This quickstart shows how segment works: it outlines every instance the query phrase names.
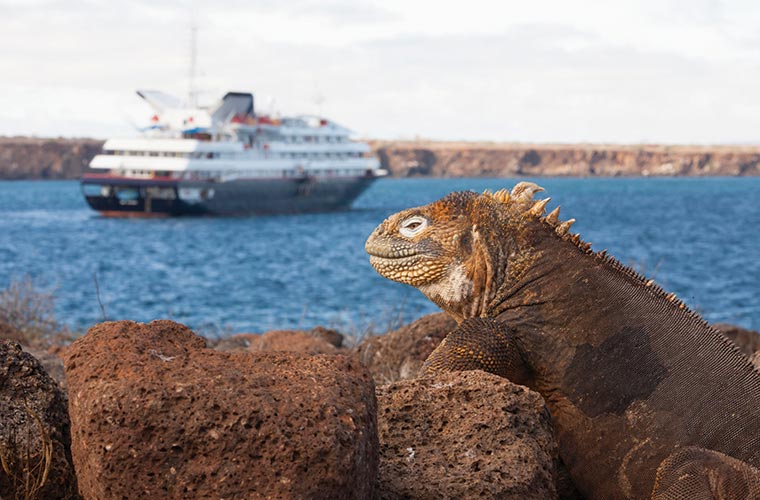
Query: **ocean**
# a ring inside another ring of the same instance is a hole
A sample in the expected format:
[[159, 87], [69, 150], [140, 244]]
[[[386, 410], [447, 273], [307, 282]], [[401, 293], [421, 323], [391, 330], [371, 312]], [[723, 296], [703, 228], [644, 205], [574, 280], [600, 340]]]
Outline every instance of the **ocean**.
[[[454, 190], [494, 190], [514, 185], [515, 179], [384, 179], [377, 182], [355, 202], [353, 210], [339, 213], [225, 218], [103, 219], [86, 206], [76, 181], [0, 182], [0, 288], [29, 275], [39, 289], [54, 291], [56, 319], [80, 332], [103, 319], [102, 304], [107, 318], [143, 321], [166, 318], [181, 322], [204, 334], [221, 335], [323, 325], [356, 334], [368, 331], [378, 333], [437, 310], [418, 290], [383, 279], [373, 271], [363, 248], [364, 241], [378, 223], [395, 211], [430, 202]], [[533, 180], [546, 188], [551, 208], [561, 204], [563, 218], [578, 219], [573, 228], [597, 250], [607, 249], [611, 254], [660, 283], [711, 322], [726, 322], [760, 330], [760, 178], [624, 178], [560, 179]]]

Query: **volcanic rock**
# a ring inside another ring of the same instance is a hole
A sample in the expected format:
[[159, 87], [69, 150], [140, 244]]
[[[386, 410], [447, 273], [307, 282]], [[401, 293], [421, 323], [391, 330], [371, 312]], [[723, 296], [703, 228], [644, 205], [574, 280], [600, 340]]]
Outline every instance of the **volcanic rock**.
[[65, 366], [71, 394], [72, 450], [82, 493], [87, 499], [156, 498], [370, 498], [377, 471], [376, 398], [369, 372], [351, 357], [284, 353], [219, 352], [205, 347], [205, 341], [185, 327], [170, 321], [155, 321], [148, 324], [123, 321], [98, 324], [65, 352]]
[[456, 328], [456, 322], [443, 312], [425, 316], [414, 322], [389, 333], [368, 338], [353, 350], [363, 364], [369, 368], [377, 384], [393, 382], [410, 378], [417, 376], [422, 365], [427, 358], [449, 332]]
[[218, 340], [213, 346], [213, 349], [224, 352], [241, 352], [248, 351], [252, 344], [258, 344], [260, 338], [260, 334], [250, 333], [241, 333], [239, 334], [235, 334]]
[[552, 433], [550, 418], [543, 399], [539, 394], [494, 375], [479, 371], [442, 373], [433, 378], [422, 378], [402, 381], [378, 387], [378, 427], [380, 439], [380, 468], [377, 498], [386, 499], [413, 498], [418, 499], [469, 498], [514, 499], [548, 499], [557, 497], [555, 486], [556, 476], [557, 446]]
[[47, 499], [76, 498], [76, 481], [70, 449], [70, 429], [66, 395], [35, 358], [22, 350], [19, 343], [8, 340], [0, 340], [0, 457], [7, 468], [0, 466], [0, 498], [42, 498]]
[[23, 350], [33, 356], [39, 361], [46, 373], [52, 377], [59, 385], [65, 393], [67, 390], [67, 384], [62, 359], [59, 354], [54, 354], [55, 349], [43, 350], [30, 347], [22, 346]]
[[729, 324], [720, 323], [712, 325], [724, 335], [730, 339], [743, 353], [751, 357], [756, 352], [760, 351], [760, 333], [756, 331]]
[[334, 354], [339, 352], [335, 345], [324, 338], [322, 330], [330, 331], [326, 329], [319, 330], [315, 329], [311, 331], [291, 330], [280, 330], [270, 331], [260, 335], [247, 333], [234, 335], [220, 341], [216, 346], [216, 350], [229, 352], [244, 351], [256, 352], [265, 351], [282, 351], [299, 352], [313, 354]]
[[309, 331], [310, 335], [321, 339], [327, 342], [337, 348], [343, 348], [344, 338], [342, 334], [335, 330], [320, 326], [318, 326]]
[[297, 330], [278, 330], [267, 332], [260, 336], [259, 343], [251, 345], [251, 350], [268, 351], [285, 351], [300, 352], [312, 354], [333, 354], [337, 352], [336, 347], [323, 339], [312, 335], [306, 332]]

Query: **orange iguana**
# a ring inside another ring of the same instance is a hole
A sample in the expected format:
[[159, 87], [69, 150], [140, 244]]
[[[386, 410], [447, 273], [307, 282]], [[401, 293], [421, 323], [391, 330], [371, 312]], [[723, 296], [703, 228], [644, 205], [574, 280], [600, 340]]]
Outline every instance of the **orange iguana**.
[[573, 221], [560, 222], [558, 209], [544, 216], [547, 199], [535, 201], [532, 196], [542, 188], [522, 181], [511, 190], [479, 195], [472, 192], [453, 193], [426, 206], [405, 210], [389, 217], [370, 236], [365, 246], [373, 266], [384, 277], [415, 286], [460, 323], [426, 361], [426, 371], [481, 369], [502, 375], [542, 393], [552, 414], [562, 458], [577, 488], [590, 499], [647, 498], [668, 500], [760, 498], [760, 374], [733, 345], [673, 295], [605, 254], [591, 251], [590, 246], [568, 231]]

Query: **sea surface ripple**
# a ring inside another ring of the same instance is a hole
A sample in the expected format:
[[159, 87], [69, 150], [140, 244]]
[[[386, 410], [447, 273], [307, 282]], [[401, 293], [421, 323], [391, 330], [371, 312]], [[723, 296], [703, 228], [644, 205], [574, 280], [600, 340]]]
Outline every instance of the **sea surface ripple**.
[[[438, 309], [415, 289], [383, 279], [372, 270], [362, 246], [368, 234], [388, 215], [404, 208], [425, 204], [455, 190], [494, 190], [514, 185], [514, 179], [386, 179], [377, 182], [355, 202], [353, 210], [340, 213], [232, 218], [114, 219], [102, 218], [88, 208], [75, 181], [0, 182], [0, 285], [4, 287], [28, 274], [41, 289], [55, 289], [57, 319], [80, 332], [103, 318], [96, 291], [95, 276], [107, 318], [143, 321], [167, 317], [205, 332], [221, 334], [324, 325], [357, 332], [370, 328], [379, 334], [393, 324], [410, 321]], [[577, 218], [574, 229], [597, 250], [606, 249], [620, 260], [653, 278], [712, 322], [728, 322], [755, 329], [760, 329], [760, 178], [639, 178], [635, 179], [537, 179], [553, 200], [548, 209], [561, 203], [563, 218]]]

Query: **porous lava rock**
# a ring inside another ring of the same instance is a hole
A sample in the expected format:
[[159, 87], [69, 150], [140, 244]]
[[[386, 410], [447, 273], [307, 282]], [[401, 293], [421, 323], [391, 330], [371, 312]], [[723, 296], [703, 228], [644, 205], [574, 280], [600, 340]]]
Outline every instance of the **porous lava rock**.
[[333, 354], [337, 352], [336, 347], [322, 338], [314, 336], [309, 333], [298, 330], [277, 330], [267, 332], [261, 335], [257, 344], [252, 343], [250, 349], [262, 351], [285, 351], [300, 352], [312, 354]]
[[0, 456], [5, 467], [0, 467], [0, 498], [65, 499], [76, 498], [76, 481], [70, 449], [70, 429], [66, 396], [56, 382], [47, 374], [38, 360], [28, 353], [24, 352], [19, 343], [8, 340], [0, 340]]
[[58, 354], [54, 354], [54, 349], [43, 350], [31, 347], [22, 346], [22, 349], [36, 358], [40, 363], [44, 369], [59, 385], [65, 393], [67, 390], [67, 383], [66, 381], [62, 358]]
[[321, 326], [317, 326], [308, 332], [313, 336], [319, 338], [327, 342], [337, 348], [342, 348], [344, 341], [344, 336], [339, 332], [333, 329], [328, 328]]
[[257, 352], [262, 351], [280, 351], [299, 352], [313, 354], [334, 354], [339, 352], [336, 346], [321, 336], [321, 330], [316, 335], [313, 331], [290, 330], [273, 330], [260, 335], [254, 334], [238, 334], [222, 340], [216, 345], [215, 349], [228, 352], [243, 351]]
[[354, 352], [363, 364], [369, 368], [378, 384], [388, 383], [411, 378], [417, 376], [422, 365], [429, 355], [452, 330], [456, 328], [456, 322], [445, 313], [436, 313], [425, 316], [410, 324], [388, 333], [372, 337], [366, 339], [355, 348]]
[[239, 352], [248, 351], [252, 344], [258, 343], [259, 341], [260, 334], [250, 333], [241, 333], [222, 338], [213, 344], [213, 349], [224, 352]]
[[97, 324], [65, 352], [65, 367], [70, 389], [72, 428], [72, 452], [84, 498], [103, 500], [127, 498], [370, 498], [377, 471], [376, 399], [371, 374], [354, 359], [340, 355], [311, 355], [281, 352], [220, 352], [206, 348], [204, 340], [182, 325], [164, 320], [143, 324], [127, 321]]
[[401, 381], [378, 388], [378, 426], [380, 441], [380, 470], [376, 498], [452, 499], [467, 498], [506, 499], [556, 499], [556, 476], [557, 446], [553, 436], [550, 418], [543, 399], [539, 394], [494, 375], [479, 371], [447, 373], [429, 377]]
[[760, 333], [756, 331], [729, 324], [721, 323], [713, 324], [713, 327], [720, 331], [724, 335], [730, 339], [743, 353], [750, 357], [756, 352], [760, 351]]

